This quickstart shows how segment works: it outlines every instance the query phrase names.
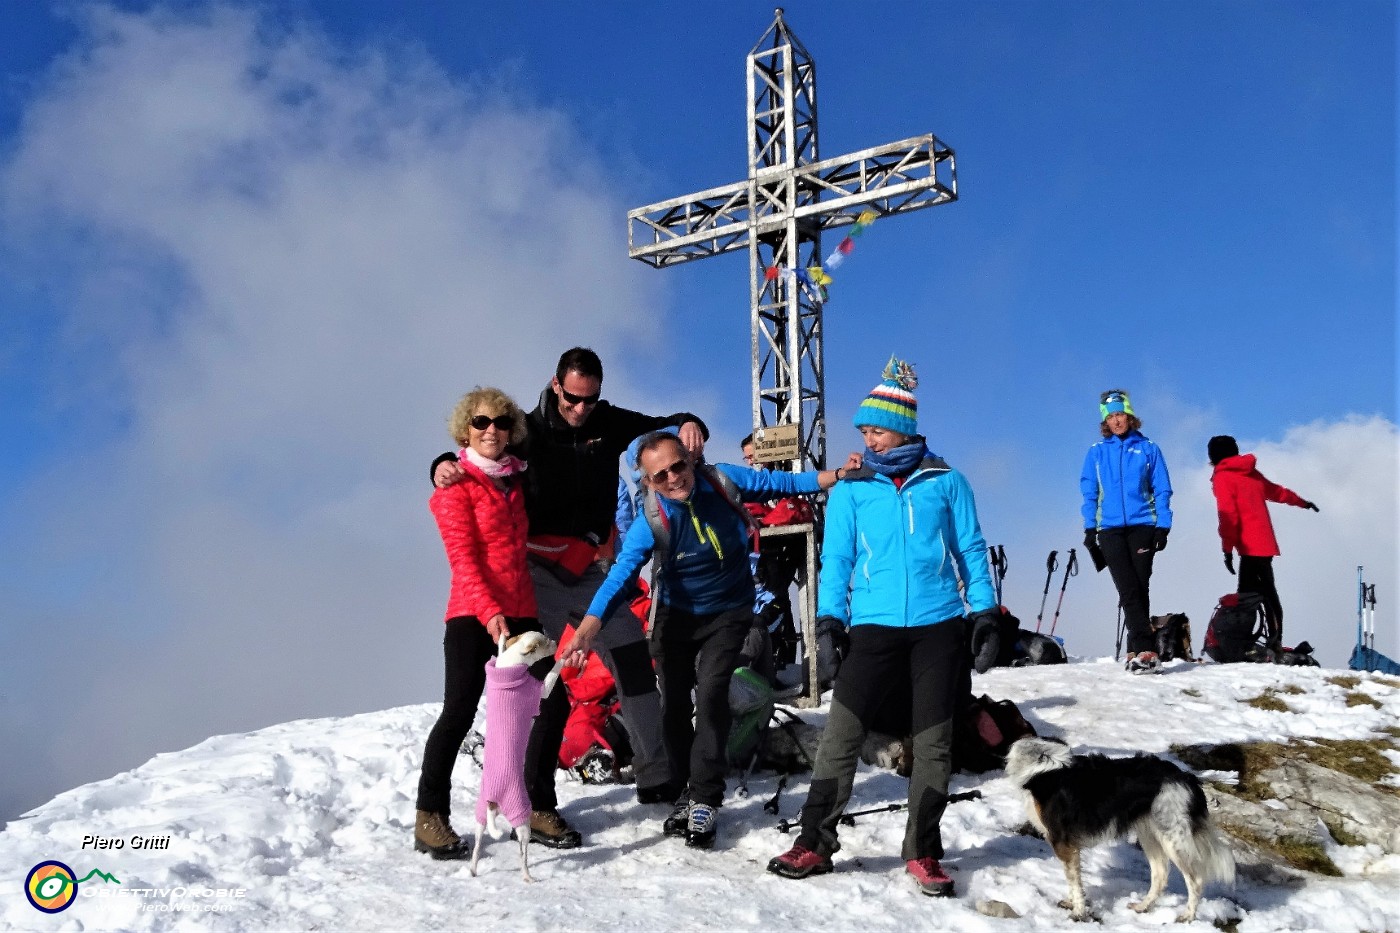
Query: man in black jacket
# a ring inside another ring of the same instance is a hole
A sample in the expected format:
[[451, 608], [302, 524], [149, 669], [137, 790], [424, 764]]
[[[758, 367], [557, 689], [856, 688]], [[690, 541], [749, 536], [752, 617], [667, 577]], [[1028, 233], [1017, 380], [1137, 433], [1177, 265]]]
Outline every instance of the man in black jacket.
[[[525, 476], [531, 570], [543, 630], [558, 642], [567, 624], [579, 622], [606, 574], [599, 562], [612, 529], [616, 507], [620, 455], [634, 438], [664, 427], [677, 426], [679, 439], [688, 450], [699, 454], [709, 433], [701, 420], [688, 412], [652, 417], [601, 401], [602, 362], [591, 349], [576, 347], [564, 352], [535, 409], [527, 414], [527, 437], [516, 453], [529, 463]], [[659, 692], [642, 624], [628, 613], [620, 611], [593, 645], [615, 679], [633, 752], [638, 798], [645, 803], [672, 803], [685, 789], [672, 781], [664, 745]], [[558, 815], [553, 776], [568, 710], [558, 716], [556, 708], [527, 755], [526, 772], [532, 806], [531, 835], [536, 842], [562, 848], [580, 845], [580, 836]], [[432, 474], [435, 485], [450, 485], [463, 477], [454, 454], [445, 454], [434, 461]], [[549, 701], [564, 703], [562, 682]]]

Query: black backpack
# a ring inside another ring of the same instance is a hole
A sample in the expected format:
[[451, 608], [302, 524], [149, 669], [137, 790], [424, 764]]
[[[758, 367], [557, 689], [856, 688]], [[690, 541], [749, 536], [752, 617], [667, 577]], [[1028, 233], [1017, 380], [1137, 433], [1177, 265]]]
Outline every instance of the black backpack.
[[992, 700], [987, 694], [970, 698], [955, 724], [952, 752], [953, 770], [979, 774], [987, 771], [1004, 768], [1006, 757], [1011, 745], [1019, 738], [1038, 735], [1036, 731], [1011, 700]]
[[1254, 660], [1255, 648], [1262, 640], [1265, 631], [1261, 596], [1253, 593], [1229, 593], [1220, 599], [1211, 617], [1204, 639], [1203, 652], [1217, 663], [1235, 663]]
[[1012, 666], [1056, 664], [1067, 663], [1067, 658], [1063, 645], [1053, 636], [1020, 628], [1016, 645], [1016, 658]]

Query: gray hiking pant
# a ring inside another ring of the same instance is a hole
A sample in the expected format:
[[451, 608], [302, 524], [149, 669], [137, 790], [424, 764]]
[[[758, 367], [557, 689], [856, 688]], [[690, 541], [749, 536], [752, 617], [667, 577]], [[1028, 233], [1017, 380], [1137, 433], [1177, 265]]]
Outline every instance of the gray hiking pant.
[[[641, 624], [624, 605], [607, 622], [592, 645], [615, 680], [621, 704], [621, 714], [633, 751], [633, 767], [638, 788], [651, 788], [667, 782], [671, 778], [664, 737], [660, 695], [647, 641]], [[568, 623], [577, 625], [606, 575], [597, 564], [590, 565], [577, 584], [567, 585], [547, 569], [532, 562], [530, 568], [538, 605], [539, 621], [546, 634], [558, 641]]]
[[967, 662], [966, 619], [959, 617], [928, 626], [902, 628], [865, 624], [850, 628], [851, 650], [838, 672], [827, 722], [817, 753], [808, 797], [801, 812], [801, 834], [796, 842], [811, 850], [828, 856], [839, 849], [837, 828], [851, 796], [859, 755], [870, 724], [891, 691], [901, 683], [912, 685], [912, 739], [914, 759], [909, 788], [909, 811], [902, 848], [903, 859], [943, 858], [940, 824], [947, 802], [947, 789], [952, 770], [951, 747], [959, 679]]

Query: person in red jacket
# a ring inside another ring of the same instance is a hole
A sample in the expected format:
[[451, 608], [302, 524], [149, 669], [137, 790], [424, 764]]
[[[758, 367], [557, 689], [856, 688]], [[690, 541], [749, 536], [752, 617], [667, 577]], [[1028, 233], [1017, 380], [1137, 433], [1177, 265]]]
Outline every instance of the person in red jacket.
[[[436, 489], [428, 502], [443, 540], [451, 572], [451, 586], [445, 617], [445, 684], [443, 709], [426, 742], [417, 798], [415, 848], [438, 859], [461, 859], [469, 853], [468, 841], [455, 833], [450, 824], [451, 773], [461, 745], [473, 723], [484, 687], [486, 662], [495, 654], [498, 637], [541, 630], [535, 593], [527, 565], [527, 522], [522, 481], [525, 463], [506, 452], [508, 444], [522, 440], [526, 430], [525, 414], [504, 392], [494, 388], [477, 388], [461, 399], [449, 418], [449, 430], [462, 448], [459, 455], [464, 479], [455, 485]], [[552, 726], [557, 733], [568, 711], [562, 683], [544, 701], [533, 728], [537, 734]], [[541, 756], [551, 779], [558, 748]]]
[[1281, 646], [1283, 611], [1274, 580], [1272, 558], [1280, 554], [1267, 506], [1270, 501], [1318, 511], [1318, 507], [1290, 490], [1267, 479], [1256, 468], [1256, 457], [1252, 454], [1240, 455], [1235, 437], [1223, 435], [1212, 437], [1208, 443], [1208, 456], [1213, 467], [1212, 488], [1216, 499], [1224, 560], [1227, 569], [1234, 575], [1234, 551], [1240, 554], [1238, 591], [1257, 593], [1262, 597], [1269, 647], [1277, 652]]

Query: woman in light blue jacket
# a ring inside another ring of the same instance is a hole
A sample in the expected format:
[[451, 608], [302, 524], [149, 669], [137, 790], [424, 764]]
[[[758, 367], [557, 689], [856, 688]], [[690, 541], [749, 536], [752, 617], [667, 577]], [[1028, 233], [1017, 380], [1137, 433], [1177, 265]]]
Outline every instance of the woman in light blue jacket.
[[972, 491], [965, 478], [930, 451], [917, 430], [914, 374], [910, 366], [892, 357], [881, 382], [861, 404], [854, 419], [866, 442], [862, 468], [845, 476], [832, 490], [827, 504], [819, 592], [819, 626], [839, 634], [849, 629], [849, 651], [839, 670], [796, 845], [770, 861], [768, 871], [796, 879], [833, 870], [831, 855], [839, 849], [837, 826], [851, 794], [859, 752], [869, 724], [896, 684], [912, 687], [913, 768], [910, 779], [909, 812], [903, 846], [906, 868], [924, 894], [950, 897], [955, 886], [938, 861], [944, 856], [939, 825], [947, 800], [954, 713], [961, 678], [967, 674], [969, 618], [998, 612]]
[[1153, 671], [1160, 666], [1150, 625], [1149, 585], [1155, 553], [1165, 549], [1172, 522], [1170, 477], [1159, 447], [1140, 433], [1141, 425], [1126, 391], [1117, 388], [1100, 394], [1101, 440], [1088, 450], [1081, 473], [1082, 513], [1085, 547], [1108, 567], [1119, 595], [1127, 637], [1127, 664], [1130, 672]]

